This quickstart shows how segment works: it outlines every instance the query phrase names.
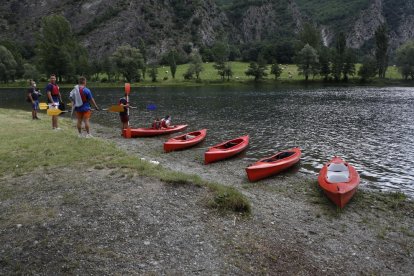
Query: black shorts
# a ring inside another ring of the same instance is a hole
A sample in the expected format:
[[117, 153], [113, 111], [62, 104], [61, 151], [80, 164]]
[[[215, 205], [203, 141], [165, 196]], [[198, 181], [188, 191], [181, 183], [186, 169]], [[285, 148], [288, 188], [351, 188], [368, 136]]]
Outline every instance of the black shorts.
[[120, 118], [122, 123], [127, 123], [129, 120], [129, 116], [126, 114], [120, 114]]

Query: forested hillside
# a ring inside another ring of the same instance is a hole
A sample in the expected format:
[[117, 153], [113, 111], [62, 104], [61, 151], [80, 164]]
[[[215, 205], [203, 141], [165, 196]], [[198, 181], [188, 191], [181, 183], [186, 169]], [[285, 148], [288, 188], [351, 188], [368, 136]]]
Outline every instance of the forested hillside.
[[12, 40], [20, 42], [29, 54], [35, 43], [35, 34], [39, 31], [41, 19], [50, 14], [62, 14], [68, 19], [83, 45], [95, 56], [99, 57], [114, 50], [118, 44], [128, 43], [136, 47], [141, 39], [149, 46], [152, 56], [160, 56], [172, 47], [177, 47], [189, 51], [191, 47], [209, 47], [219, 40], [226, 40], [233, 45], [249, 45], [266, 41], [282, 41], [291, 43], [306, 21], [320, 28], [325, 44], [331, 45], [339, 32], [345, 32], [348, 46], [354, 48], [367, 50], [372, 43], [374, 31], [381, 23], [386, 22], [389, 27], [393, 49], [414, 36], [414, 1], [398, 0], [352, 0], [348, 1], [334, 0], [293, 0], [289, 1], [279, 0], [196, 0], [157, 1], [147, 0], [138, 1], [120, 0], [92, 0], [62, 1], [52, 0], [30, 1], [5, 0], [0, 3], [0, 40]]

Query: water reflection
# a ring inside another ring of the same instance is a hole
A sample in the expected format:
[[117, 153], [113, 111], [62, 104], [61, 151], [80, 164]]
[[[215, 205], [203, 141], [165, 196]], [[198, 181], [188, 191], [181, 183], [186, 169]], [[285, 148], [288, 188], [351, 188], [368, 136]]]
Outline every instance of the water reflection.
[[[139, 108], [131, 112], [131, 122], [134, 127], [148, 126], [154, 118], [172, 114], [174, 123], [186, 123], [190, 125], [189, 131], [208, 127], [209, 133], [205, 146], [248, 133], [251, 137], [251, 144], [244, 158], [252, 162], [261, 157], [272, 154], [278, 150], [298, 146], [302, 148], [303, 154], [300, 171], [315, 174], [329, 158], [335, 155], [341, 156], [354, 165], [367, 186], [380, 189], [400, 189], [414, 196], [414, 113], [414, 88], [319, 88], [315, 89], [227, 88], [208, 87], [208, 88], [133, 88], [131, 94], [131, 101]], [[14, 90], [0, 90], [0, 107], [28, 108], [24, 101], [24, 91]], [[101, 106], [115, 104], [123, 94], [122, 90], [108, 89], [94, 89], [94, 93], [97, 101]], [[117, 114], [101, 113], [92, 120], [118, 129], [120, 123]], [[146, 110], [147, 104], [155, 104], [158, 110], [152, 111]]]

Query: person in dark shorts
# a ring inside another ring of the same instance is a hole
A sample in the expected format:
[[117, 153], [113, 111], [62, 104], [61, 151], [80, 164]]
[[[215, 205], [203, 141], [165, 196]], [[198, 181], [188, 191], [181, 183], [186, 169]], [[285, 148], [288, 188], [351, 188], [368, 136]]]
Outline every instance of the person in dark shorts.
[[30, 101], [32, 108], [32, 119], [35, 120], [35, 119], [39, 120], [38, 115], [37, 117], [37, 112], [39, 109], [39, 98], [41, 95], [41, 94], [37, 88], [36, 90], [36, 85], [35, 81], [31, 80], [29, 81], [30, 87], [27, 91], [27, 99], [29, 103]]
[[125, 129], [127, 129], [129, 126], [129, 117], [128, 112], [129, 104], [126, 98], [126, 95], [119, 100], [119, 105], [124, 107], [124, 111], [123, 111], [119, 113], [121, 122], [122, 124], [122, 130]]

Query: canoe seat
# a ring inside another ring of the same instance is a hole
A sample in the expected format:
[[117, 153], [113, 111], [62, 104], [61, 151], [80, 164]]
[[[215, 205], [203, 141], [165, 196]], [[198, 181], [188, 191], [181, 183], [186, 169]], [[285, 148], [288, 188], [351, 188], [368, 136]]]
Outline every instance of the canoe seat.
[[347, 166], [343, 163], [332, 163], [328, 166], [327, 177], [328, 182], [332, 183], [349, 182], [349, 170]]
[[284, 159], [293, 155], [295, 153], [293, 152], [283, 152], [279, 154], [270, 158], [264, 160], [261, 162], [274, 162], [279, 160]]

